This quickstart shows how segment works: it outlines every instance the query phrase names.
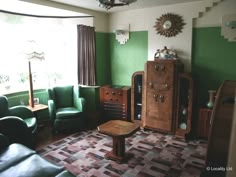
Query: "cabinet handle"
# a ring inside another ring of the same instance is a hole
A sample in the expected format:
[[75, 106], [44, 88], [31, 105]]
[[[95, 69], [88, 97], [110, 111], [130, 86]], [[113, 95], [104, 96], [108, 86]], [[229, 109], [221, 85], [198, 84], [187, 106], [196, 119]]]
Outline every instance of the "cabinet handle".
[[112, 95], [115, 95], [115, 92], [112, 92]]
[[164, 97], [165, 96], [161, 95], [159, 97], [162, 103], [164, 102]]
[[164, 71], [165, 70], [165, 66], [163, 65], [161, 65], [160, 68], [161, 71]]
[[159, 65], [155, 65], [154, 67], [157, 72], [159, 69]]
[[109, 94], [109, 92], [107, 92], [104, 94]]
[[149, 82], [149, 85], [152, 89], [153, 87], [153, 83], [151, 82]]
[[165, 86], [166, 89], [169, 89], [169, 84], [166, 83]]
[[154, 96], [153, 96], [156, 102], [158, 101], [158, 94], [154, 94]]

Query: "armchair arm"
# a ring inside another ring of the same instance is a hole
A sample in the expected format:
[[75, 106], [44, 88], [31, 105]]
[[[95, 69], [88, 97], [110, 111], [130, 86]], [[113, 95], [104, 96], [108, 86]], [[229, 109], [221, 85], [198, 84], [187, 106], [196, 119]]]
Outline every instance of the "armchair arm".
[[16, 116], [22, 118], [22, 119], [34, 117], [34, 115], [32, 111], [25, 106], [21, 105], [17, 106], [16, 106], [9, 108], [10, 115], [12, 116]]
[[85, 100], [82, 96], [81, 98], [79, 94], [80, 87], [78, 85], [74, 85], [73, 88], [73, 94], [74, 106], [82, 112], [84, 112], [85, 108]]
[[49, 115], [50, 119], [54, 122], [54, 121], [56, 118], [56, 109], [55, 104], [53, 100], [48, 100], [48, 105]]
[[75, 107], [81, 111], [82, 112], [86, 111], [85, 110], [85, 99], [82, 97], [78, 97], [80, 98], [77, 98], [74, 102]]
[[5, 116], [7, 117], [0, 118], [0, 133], [4, 134], [9, 140], [10, 143], [20, 143], [29, 147], [32, 147], [32, 135], [26, 124], [21, 118], [14, 116]]
[[8, 138], [4, 135], [0, 133], [0, 150], [3, 148], [7, 147], [9, 145], [9, 141]]

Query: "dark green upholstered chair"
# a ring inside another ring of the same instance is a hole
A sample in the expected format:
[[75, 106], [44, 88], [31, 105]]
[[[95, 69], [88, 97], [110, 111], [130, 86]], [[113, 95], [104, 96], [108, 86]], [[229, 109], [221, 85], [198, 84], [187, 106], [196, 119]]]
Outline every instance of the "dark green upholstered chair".
[[34, 115], [32, 111], [25, 106], [21, 105], [17, 106], [9, 107], [8, 102], [8, 100], [6, 96], [0, 96], [0, 118], [7, 116], [16, 116], [22, 119], [26, 124], [28, 128], [32, 135], [32, 141], [34, 145], [36, 141], [37, 132], [38, 128], [37, 127], [37, 120]]
[[34, 148], [34, 144], [31, 131], [27, 126], [26, 122], [22, 119], [18, 117], [14, 116], [8, 116], [0, 118], [0, 133], [4, 134], [8, 139], [10, 144], [15, 143], [19, 143], [24, 145], [30, 148]]
[[49, 99], [48, 103], [49, 115], [53, 126], [53, 130], [54, 132], [61, 131], [74, 131], [81, 130], [85, 128], [85, 119], [84, 115], [85, 103], [85, 99], [81, 97], [79, 97], [79, 86], [59, 86], [49, 89], [48, 90]]

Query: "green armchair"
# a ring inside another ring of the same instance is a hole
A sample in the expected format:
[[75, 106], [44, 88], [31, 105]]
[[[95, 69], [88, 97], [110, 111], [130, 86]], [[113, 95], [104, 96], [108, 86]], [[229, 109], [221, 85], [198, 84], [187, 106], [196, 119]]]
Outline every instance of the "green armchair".
[[53, 132], [62, 131], [74, 131], [81, 130], [85, 128], [85, 119], [84, 115], [85, 103], [85, 99], [81, 97], [79, 97], [79, 86], [60, 86], [48, 89], [49, 100], [48, 101], [49, 116], [51, 120], [53, 127]]
[[[35, 144], [36, 142], [37, 131], [38, 129], [37, 124], [37, 120], [34, 115], [32, 111], [25, 106], [21, 105], [17, 106], [9, 107], [8, 102], [8, 100], [6, 96], [0, 96], [0, 119], [6, 116], [14, 116], [18, 117], [23, 120], [26, 124], [28, 128], [32, 135], [32, 144]], [[14, 130], [14, 127], [13, 128]]]

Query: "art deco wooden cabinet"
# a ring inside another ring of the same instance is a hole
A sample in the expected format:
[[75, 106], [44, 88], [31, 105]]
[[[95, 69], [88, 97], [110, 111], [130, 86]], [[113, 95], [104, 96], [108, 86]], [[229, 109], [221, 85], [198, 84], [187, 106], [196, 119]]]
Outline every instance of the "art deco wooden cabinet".
[[157, 59], [154, 61], [148, 61], [145, 66], [144, 77], [143, 91], [142, 122], [144, 128], [148, 128], [168, 133], [174, 133], [175, 129], [175, 119], [177, 111], [176, 112], [177, 105], [178, 79], [178, 74], [183, 71], [183, 65], [177, 60], [163, 60]]
[[118, 86], [110, 85], [106, 85], [100, 88], [100, 105], [102, 109], [103, 122], [104, 121], [106, 121], [114, 119], [118, 119], [130, 121], [130, 107], [131, 91], [131, 87], [125, 86]]

